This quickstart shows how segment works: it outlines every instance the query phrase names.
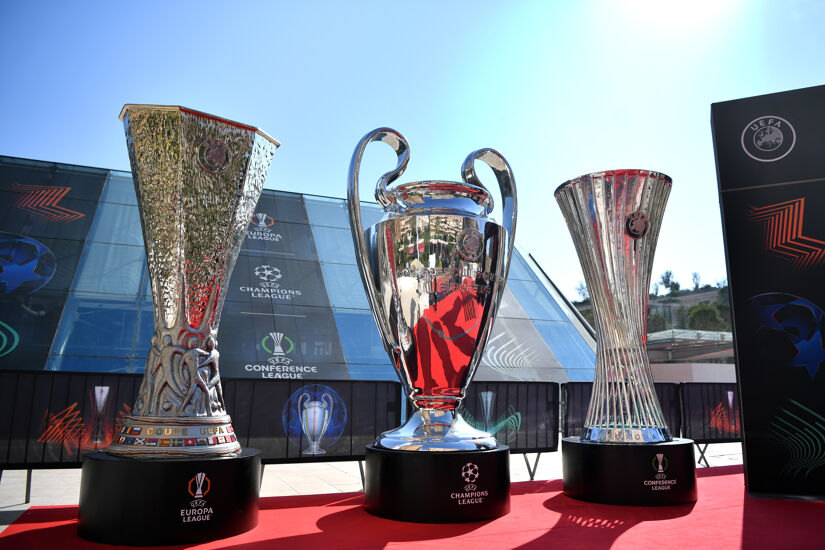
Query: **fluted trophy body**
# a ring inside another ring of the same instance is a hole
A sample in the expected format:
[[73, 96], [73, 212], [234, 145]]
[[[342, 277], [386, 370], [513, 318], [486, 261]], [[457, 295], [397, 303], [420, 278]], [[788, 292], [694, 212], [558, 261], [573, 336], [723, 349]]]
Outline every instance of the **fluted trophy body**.
[[[516, 215], [515, 187], [510, 167], [500, 154], [488, 148], [474, 152], [463, 162], [463, 182], [427, 181], [401, 184], [388, 191], [387, 186], [403, 173], [409, 158], [408, 144], [398, 132], [384, 127], [364, 136], [355, 151], [350, 170], [348, 205], [355, 248], [362, 279], [382, 340], [415, 410], [404, 426], [381, 435], [375, 444], [379, 448], [412, 451], [459, 451], [493, 449], [498, 445], [493, 436], [470, 426], [456, 412], [481, 358], [505, 285], [512, 252]], [[397, 168], [381, 177], [376, 188], [376, 198], [386, 213], [380, 221], [365, 230], [361, 224], [358, 189], [360, 161], [367, 144], [378, 140], [391, 146], [398, 156]], [[494, 200], [475, 175], [474, 163], [478, 159], [492, 167], [502, 191], [504, 226], [490, 218]]]
[[169, 456], [212, 456], [233, 454], [241, 450], [226, 410], [220, 379], [217, 332], [228, 282], [278, 143], [256, 128], [177, 106], [125, 105], [120, 117], [124, 124], [143, 233], [153, 300], [154, 332], [141, 386], [131, 414], [127, 416], [108, 453], [138, 457]]
[[642, 170], [616, 170], [585, 175], [562, 184], [556, 191], [555, 195], [571, 234], [583, 271], [594, 310], [597, 339], [596, 369], [592, 395], [581, 438], [586, 441], [624, 443], [652, 443], [670, 441], [671, 437], [656, 394], [646, 349], [647, 308], [653, 258], [666, 202], [671, 189], [671, 178], [660, 173]]

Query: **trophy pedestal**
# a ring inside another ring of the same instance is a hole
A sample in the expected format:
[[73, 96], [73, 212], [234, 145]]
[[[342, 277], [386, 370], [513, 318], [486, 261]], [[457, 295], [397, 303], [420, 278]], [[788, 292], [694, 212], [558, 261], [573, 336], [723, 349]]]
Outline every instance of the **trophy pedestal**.
[[564, 493], [574, 499], [609, 504], [650, 506], [682, 504], [696, 502], [697, 494], [693, 440], [676, 438], [669, 442], [649, 444], [599, 443], [583, 441], [578, 437], [567, 437], [562, 440], [563, 482]]
[[426, 452], [392, 450], [371, 446], [366, 446], [365, 499], [365, 510], [378, 516], [401, 521], [429, 523], [456, 523], [494, 519], [510, 512], [509, 446], [500, 445], [495, 449], [484, 451], [460, 451]]
[[111, 544], [142, 545], [160, 545], [190, 543], [214, 540], [236, 535], [254, 528], [258, 522], [258, 503], [261, 471], [260, 450], [244, 448], [238, 456], [182, 459], [163, 458], [139, 459], [116, 456], [99, 451], [87, 454], [83, 459], [78, 520], [78, 535], [86, 539]]

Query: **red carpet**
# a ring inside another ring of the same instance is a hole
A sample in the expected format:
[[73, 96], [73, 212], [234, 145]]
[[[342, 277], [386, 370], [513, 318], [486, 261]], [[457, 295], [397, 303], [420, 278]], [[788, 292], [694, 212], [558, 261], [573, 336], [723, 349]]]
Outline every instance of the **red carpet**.
[[[695, 505], [655, 508], [626, 507], [592, 504], [573, 500], [561, 494], [561, 481], [513, 483], [512, 513], [493, 521], [464, 524], [429, 525], [404, 523], [372, 517], [361, 509], [362, 493], [261, 498], [260, 523], [256, 529], [235, 537], [194, 546], [198, 548], [283, 549], [297, 550], [310, 549], [414, 548], [543, 549], [632, 549], [647, 548], [660, 550], [715, 549], [825, 549], [825, 503], [751, 498], [745, 495], [741, 466], [699, 469], [699, 500]], [[0, 548], [99, 549], [112, 547], [81, 540], [76, 535], [77, 506], [60, 507], [32, 507], [0, 535]]]

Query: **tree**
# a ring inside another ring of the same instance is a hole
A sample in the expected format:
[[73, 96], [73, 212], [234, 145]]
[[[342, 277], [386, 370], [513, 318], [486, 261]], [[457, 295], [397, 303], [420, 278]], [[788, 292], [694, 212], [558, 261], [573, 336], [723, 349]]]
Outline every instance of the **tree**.
[[723, 318], [715, 304], [699, 304], [690, 308], [687, 315], [687, 328], [694, 330], [723, 331], [730, 329], [726, 326]]
[[661, 285], [665, 288], [669, 289], [671, 293], [680, 291], [680, 285], [674, 278], [672, 270], [666, 270], [661, 274], [659, 281]]
[[579, 281], [575, 289], [580, 298], [582, 302], [589, 300], [589, 294], [588, 289], [586, 285], [583, 281]]
[[671, 324], [667, 320], [661, 313], [653, 313], [648, 316], [648, 320], [647, 331], [649, 333], [657, 332], [667, 330], [671, 328]]
[[658, 296], [661, 287], [661, 283], [655, 281], [652, 285], [651, 290], [651, 294], [654, 296]]
[[700, 286], [700, 276], [698, 272], [693, 272], [692, 275], [692, 281], [694, 285], [694, 290], [699, 290]]

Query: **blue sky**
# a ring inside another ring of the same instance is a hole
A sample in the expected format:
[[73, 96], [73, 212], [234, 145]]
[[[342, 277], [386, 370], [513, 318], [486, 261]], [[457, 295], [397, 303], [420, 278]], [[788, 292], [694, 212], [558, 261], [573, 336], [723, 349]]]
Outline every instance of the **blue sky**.
[[[711, 284], [726, 278], [710, 122], [710, 103], [825, 83], [825, 2], [814, 0], [619, 1], [287, 2], [52, 2], [3, 0], [0, 13], [0, 154], [127, 170], [129, 166], [119, 111], [124, 103], [179, 104], [261, 127], [281, 142], [266, 187], [344, 198], [350, 157], [359, 138], [375, 127], [390, 126], [404, 134], [411, 144], [411, 164], [401, 180], [457, 179], [465, 155], [483, 146], [498, 149], [515, 169], [520, 204], [517, 243], [532, 254], [570, 299], [582, 277], [570, 237], [552, 193], [560, 183], [584, 173], [615, 168], [644, 168], [662, 171], [675, 180], [653, 267], [654, 278], [668, 268], [685, 287], [694, 271]], [[395, 164], [390, 149], [374, 143], [368, 150], [362, 175], [362, 198], [369, 201], [375, 180]]]

